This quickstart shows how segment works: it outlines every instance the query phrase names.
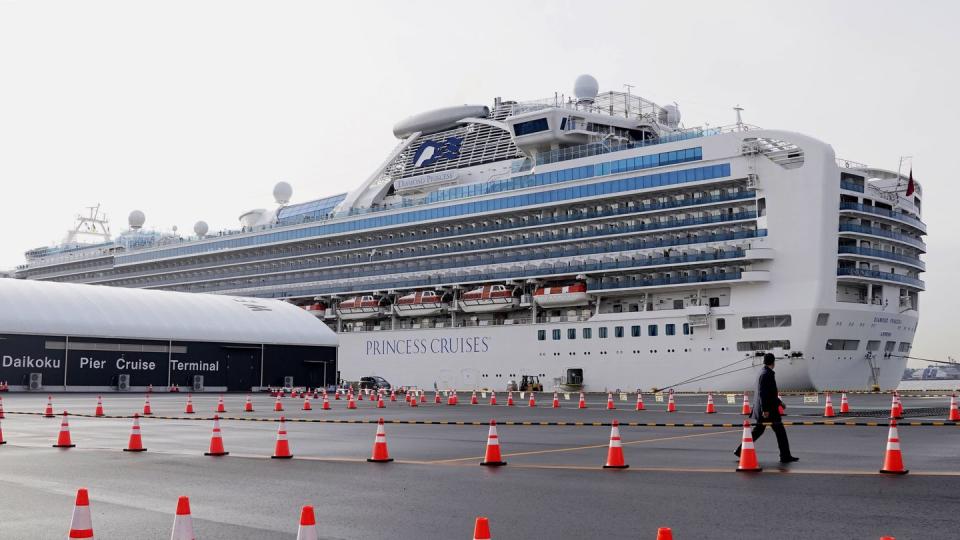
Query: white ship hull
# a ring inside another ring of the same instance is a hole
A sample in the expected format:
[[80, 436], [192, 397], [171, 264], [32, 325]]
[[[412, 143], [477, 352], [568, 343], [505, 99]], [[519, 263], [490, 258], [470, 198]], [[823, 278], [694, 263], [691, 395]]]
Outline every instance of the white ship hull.
[[[348, 360], [341, 363], [341, 376], [347, 380], [358, 380], [361, 376], [381, 375], [394, 384], [430, 388], [468, 390], [487, 388], [500, 391], [523, 374], [540, 375], [546, 389], [558, 388], [565, 379], [568, 369], [582, 369], [584, 391], [646, 390], [671, 386], [680, 391], [753, 391], [762, 360], [752, 352], [737, 351], [737, 342], [764, 338], [763, 333], [776, 334], [776, 339], [790, 339], [794, 351], [804, 351], [801, 358], [780, 358], [775, 368], [781, 390], [863, 390], [878, 385], [886, 391], [898, 387], [907, 359], [897, 354], [884, 357], [882, 350], [871, 363], [861, 352], [825, 350], [825, 343], [832, 335], [832, 328], [812, 325], [817, 313], [793, 313], [794, 321], [811, 321], [786, 328], [752, 330], [696, 328], [691, 336], [629, 337], [632, 324], [683, 324], [687, 316], [662, 317], [649, 313], [617, 314], [585, 322], [340, 333], [340, 357]], [[857, 336], [864, 341], [876, 338], [899, 342], [911, 342], [916, 324], [916, 315], [899, 315], [892, 323], [876, 323], [875, 313], [864, 310], [832, 310], [831, 318], [858, 328]], [[598, 339], [596, 329], [591, 340], [567, 339], [567, 329], [610, 327], [610, 338]], [[623, 338], [614, 338], [612, 327], [623, 326], [628, 330]], [[546, 341], [537, 340], [537, 330], [546, 330]], [[736, 313], [723, 314], [729, 322], [739, 318]], [[560, 330], [560, 340], [552, 340], [553, 330]], [[772, 350], [779, 358], [783, 350]]]

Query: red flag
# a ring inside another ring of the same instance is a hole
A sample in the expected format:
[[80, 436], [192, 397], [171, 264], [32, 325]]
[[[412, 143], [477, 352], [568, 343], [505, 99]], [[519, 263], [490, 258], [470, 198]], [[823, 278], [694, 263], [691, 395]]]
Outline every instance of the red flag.
[[914, 193], [915, 189], [915, 183], [912, 174], [912, 167], [910, 170], [908, 182], [905, 194], [906, 197], [910, 197]]

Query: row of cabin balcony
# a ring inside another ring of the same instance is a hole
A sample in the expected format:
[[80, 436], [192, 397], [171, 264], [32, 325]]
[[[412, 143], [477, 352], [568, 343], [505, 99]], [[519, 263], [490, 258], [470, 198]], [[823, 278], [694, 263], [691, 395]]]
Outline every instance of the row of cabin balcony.
[[838, 238], [838, 255], [842, 258], [850, 258], [857, 259], [862, 258], [870, 260], [881, 259], [901, 263], [924, 272], [926, 268], [925, 264], [920, 258], [920, 251], [889, 242], [850, 238]]
[[[238, 277], [252, 278], [264, 275], [277, 275], [326, 268], [344, 270], [340, 272], [325, 271], [325, 275], [342, 274], [348, 277], [363, 272], [381, 274], [393, 268], [403, 268], [407, 271], [420, 271], [474, 265], [473, 261], [510, 262], [537, 259], [570, 257], [624, 251], [638, 251], [659, 249], [676, 250], [688, 246], [729, 241], [754, 236], [753, 213], [742, 213], [709, 218], [708, 224], [729, 223], [725, 228], [689, 229], [693, 224], [675, 227], [676, 232], [664, 234], [663, 230], [655, 234], [633, 234], [624, 230], [605, 230], [603, 234], [563, 233], [552, 239], [535, 239], [492, 245], [479, 249], [474, 246], [451, 246], [432, 254], [420, 253], [410, 257], [394, 257], [369, 255], [367, 260], [324, 262], [312, 259], [266, 267], [243, 268], [231, 271], [209, 271], [195, 275], [173, 279], [170, 275], [119, 281], [115, 284], [130, 286], [160, 286], [203, 281], [218, 281]], [[602, 242], [583, 242], [591, 238], [599, 238]], [[504, 250], [510, 246], [525, 248], [520, 250]], [[562, 241], [577, 243], [558, 245]], [[454, 253], [466, 256], [449, 257]]]
[[[541, 245], [546, 249], [557, 251], [567, 249], [556, 244], [564, 242], [581, 241], [596, 238], [610, 238], [616, 243], [629, 236], [648, 239], [655, 235], [647, 234], [657, 230], [657, 240], [662, 242], [668, 237], [661, 232], [670, 230], [687, 229], [717, 224], [754, 220], [757, 214], [746, 207], [727, 208], [725, 212], [717, 210], [679, 219], [675, 216], [662, 216], [658, 221], [646, 220], [630, 220], [574, 229], [557, 230], [506, 237], [483, 238], [479, 240], [466, 240], [421, 246], [420, 250], [356, 252], [351, 256], [336, 256], [303, 260], [285, 265], [277, 263], [265, 266], [249, 266], [230, 271], [218, 269], [195, 273], [184, 277], [160, 275], [153, 279], [113, 280], [113, 284], [169, 284], [247, 275], [254, 273], [275, 273], [296, 271], [302, 269], [330, 268], [371, 264], [379, 262], [420, 260], [460, 253], [479, 253], [512, 247]], [[687, 232], [677, 237], [687, 238], [692, 243], [696, 243], [699, 233]]]
[[710, 206], [754, 198], [754, 192], [740, 185], [730, 185], [726, 187], [709, 190], [693, 190], [662, 197], [624, 198], [611, 202], [587, 205], [581, 204], [557, 208], [545, 213], [520, 213], [500, 218], [494, 217], [480, 221], [464, 221], [427, 227], [415, 227], [393, 233], [383, 233], [363, 237], [302, 241], [271, 247], [227, 253], [210, 254], [201, 261], [184, 265], [182, 260], [160, 261], [146, 265], [134, 265], [116, 268], [110, 277], [134, 277], [162, 273], [165, 268], [179, 270], [220, 266], [273, 258], [288, 258], [306, 255], [362, 250], [396, 244], [403, 244], [505, 231], [513, 229], [537, 228], [551, 225], [656, 212], [686, 207]]

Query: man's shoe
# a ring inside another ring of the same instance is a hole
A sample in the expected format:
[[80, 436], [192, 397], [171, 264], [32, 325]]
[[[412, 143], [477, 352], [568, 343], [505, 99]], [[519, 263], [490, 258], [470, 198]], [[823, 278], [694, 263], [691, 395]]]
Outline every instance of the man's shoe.
[[792, 456], [787, 456], [789, 457], [782, 458], [781, 457], [780, 462], [785, 464], [799, 461], [799, 458]]
[[733, 452], [736, 457], [739, 458], [741, 454], [741, 449], [739, 448]]

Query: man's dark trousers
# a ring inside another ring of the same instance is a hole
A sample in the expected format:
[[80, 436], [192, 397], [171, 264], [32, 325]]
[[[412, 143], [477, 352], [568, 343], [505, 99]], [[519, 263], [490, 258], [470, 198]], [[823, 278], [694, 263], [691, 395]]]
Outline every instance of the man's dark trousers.
[[[781, 459], [792, 456], [789, 445], [785, 429], [781, 421], [779, 419], [770, 424], [776, 436]], [[765, 425], [763, 422], [759, 422], [752, 428], [752, 437], [755, 442], [765, 431]]]

